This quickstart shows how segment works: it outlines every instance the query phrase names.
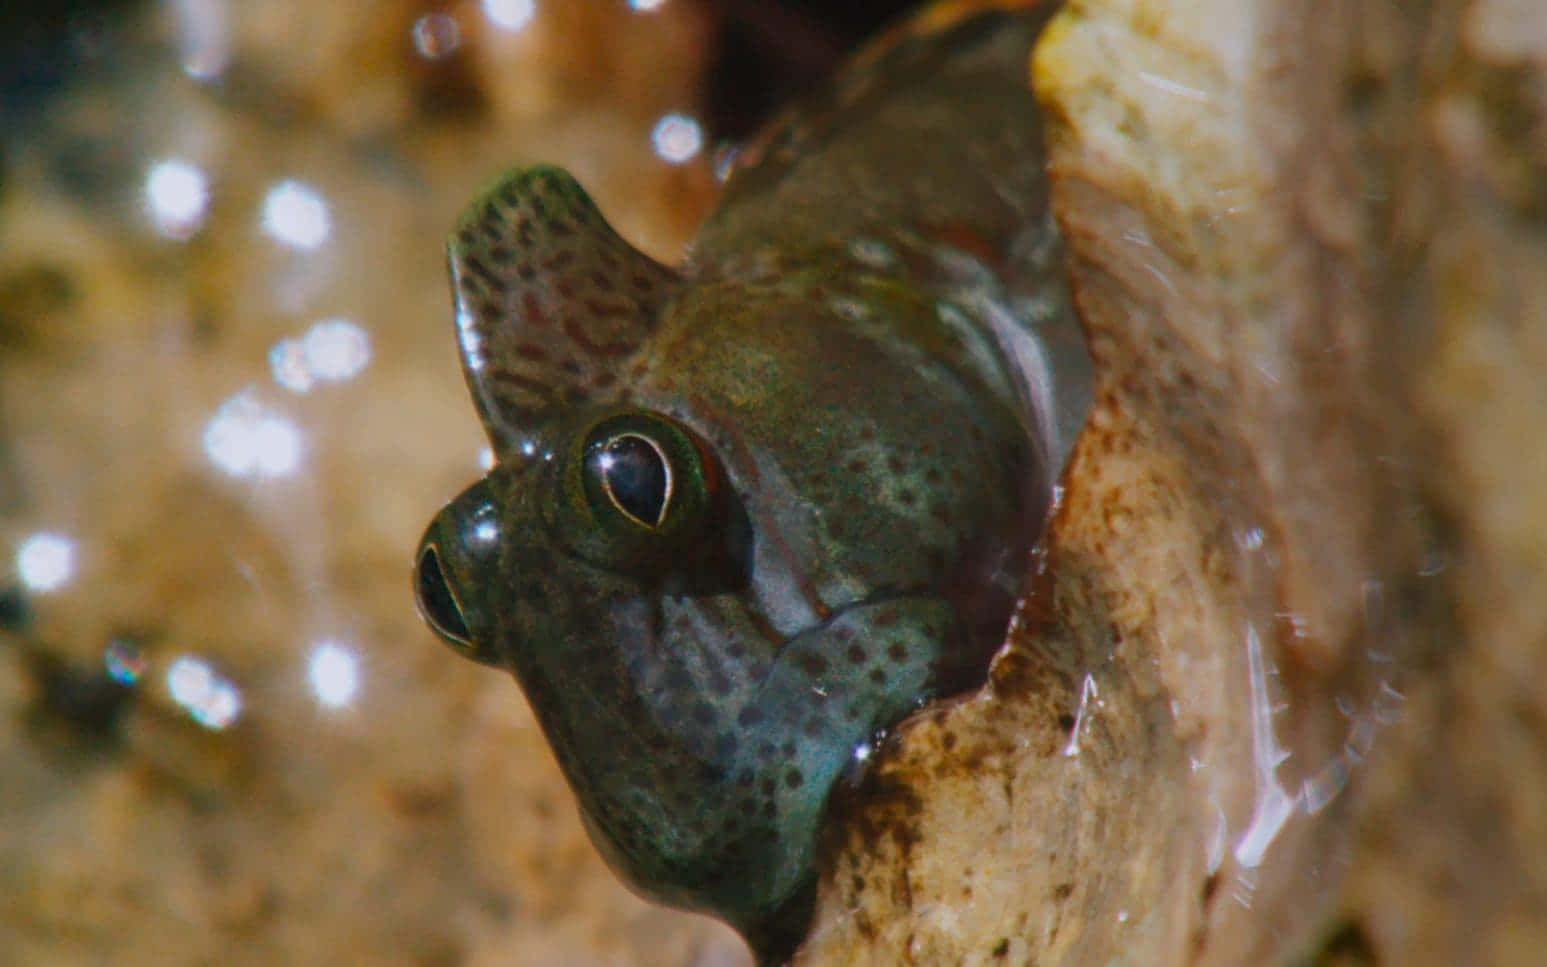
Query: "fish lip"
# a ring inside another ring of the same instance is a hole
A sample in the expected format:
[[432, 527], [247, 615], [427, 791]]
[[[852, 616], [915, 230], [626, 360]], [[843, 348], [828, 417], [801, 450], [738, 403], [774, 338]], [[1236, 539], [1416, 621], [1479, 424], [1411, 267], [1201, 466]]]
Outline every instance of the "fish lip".
[[850, 600], [829, 609], [824, 617], [792, 634], [784, 637], [782, 646], [786, 647], [807, 636], [820, 633], [851, 613], [876, 605], [899, 600], [923, 598], [946, 598], [940, 589], [926, 585], [912, 587], [883, 589], [864, 596]]
[[992, 630], [976, 628], [963, 608], [963, 602], [954, 597], [948, 587], [933, 583], [885, 588], [841, 604], [819, 621], [784, 639], [779, 653], [806, 639], [823, 634], [839, 621], [864, 610], [898, 601], [937, 602], [946, 608], [952, 618], [934, 635], [935, 652], [929, 662], [928, 685], [920, 703], [977, 689], [987, 681], [995, 655], [1004, 647], [1009, 635], [1013, 606], [992, 623]]

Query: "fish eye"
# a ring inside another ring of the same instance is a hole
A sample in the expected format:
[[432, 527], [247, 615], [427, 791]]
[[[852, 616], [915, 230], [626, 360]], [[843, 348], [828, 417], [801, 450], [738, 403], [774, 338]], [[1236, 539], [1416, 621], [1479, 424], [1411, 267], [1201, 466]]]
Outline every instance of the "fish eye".
[[713, 453], [695, 431], [664, 414], [642, 409], [610, 412], [591, 424], [579, 437], [570, 494], [590, 518], [602, 559], [611, 561], [636, 560], [690, 545], [715, 526], [723, 506], [721, 471]]
[[471, 634], [468, 628], [461, 608], [442, 571], [437, 550], [433, 544], [427, 544], [422, 550], [416, 565], [416, 602], [423, 617], [437, 635], [460, 650], [472, 650]]
[[603, 494], [620, 513], [644, 527], [657, 530], [666, 522], [671, 505], [675, 481], [670, 459], [660, 444], [650, 437], [637, 432], [623, 432], [603, 442], [592, 450], [588, 458], [588, 474], [596, 479]]
[[481, 481], [463, 492], [436, 515], [422, 536], [413, 559], [413, 588], [418, 611], [437, 637], [465, 658], [491, 665], [502, 664], [495, 650], [491, 625], [483, 608], [497, 569], [500, 546], [500, 524], [487, 482]]

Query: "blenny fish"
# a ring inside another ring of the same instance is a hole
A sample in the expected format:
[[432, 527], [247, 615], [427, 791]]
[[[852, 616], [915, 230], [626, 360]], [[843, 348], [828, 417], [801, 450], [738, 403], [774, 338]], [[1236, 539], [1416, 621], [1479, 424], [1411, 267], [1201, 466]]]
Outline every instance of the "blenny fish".
[[1062, 280], [1062, 247], [1048, 211], [1039, 118], [1029, 87], [1028, 53], [1047, 10], [968, 13], [948, 25], [905, 31], [843, 72], [825, 94], [749, 145], [681, 267], [660, 265], [617, 236], [573, 177], [549, 165], [509, 172], [468, 205], [448, 243], [457, 335], [467, 383], [496, 458], [494, 468], [438, 513], [417, 551], [417, 602], [433, 629], [463, 657], [514, 671], [577, 798], [593, 842], [641, 895], [723, 917], [766, 955], [809, 905], [820, 825], [831, 790], [880, 733], [932, 699], [979, 685], [1002, 639], [1052, 500], [1054, 481], [1088, 402], [1090, 362]]

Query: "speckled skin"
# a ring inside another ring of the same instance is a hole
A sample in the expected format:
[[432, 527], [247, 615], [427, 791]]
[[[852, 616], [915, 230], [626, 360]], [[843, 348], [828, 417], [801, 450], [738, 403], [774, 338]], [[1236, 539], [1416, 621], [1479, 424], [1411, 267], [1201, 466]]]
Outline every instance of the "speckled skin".
[[[1059, 279], [1060, 248], [1046, 213], [1038, 122], [1026, 83], [1028, 50], [1045, 14], [974, 15], [947, 31], [900, 39], [842, 75], [825, 101], [786, 119], [750, 150], [680, 271], [656, 264], [617, 237], [566, 173], [545, 166], [510, 173], [470, 205], [449, 245], [465, 371], [498, 463], [432, 521], [418, 554], [420, 606], [443, 637], [469, 658], [514, 670], [553, 747], [599, 848], [636, 890], [671, 904], [716, 913], [758, 942], [811, 882], [818, 825], [833, 783], [875, 735], [929, 699], [979, 682], [1002, 637], [1068, 441], [1087, 403], [1088, 361]], [[630, 518], [603, 487], [598, 454], [621, 433], [668, 468], [672, 485], [659, 521]]]

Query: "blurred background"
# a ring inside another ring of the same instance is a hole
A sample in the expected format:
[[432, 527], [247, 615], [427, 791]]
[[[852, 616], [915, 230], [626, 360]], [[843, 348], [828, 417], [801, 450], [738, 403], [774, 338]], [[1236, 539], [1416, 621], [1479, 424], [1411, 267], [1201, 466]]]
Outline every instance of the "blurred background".
[[907, 4], [681, 0], [475, 0], [302, 3], [297, 0], [76, 0], [0, 10], [0, 811], [0, 963], [746, 964], [741, 941], [714, 922], [657, 909], [630, 896], [597, 860], [514, 681], [451, 656], [418, 621], [409, 584], [412, 548], [429, 517], [489, 460], [457, 367], [441, 244], [462, 203], [502, 167], [544, 160], [570, 167], [623, 234], [656, 257], [674, 261], [709, 205], [736, 142]]

